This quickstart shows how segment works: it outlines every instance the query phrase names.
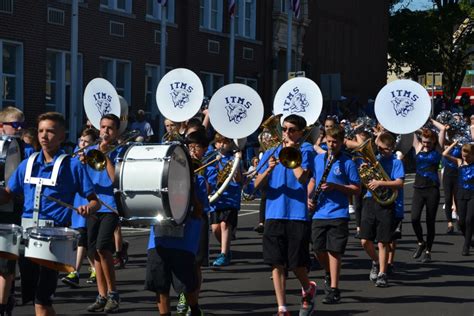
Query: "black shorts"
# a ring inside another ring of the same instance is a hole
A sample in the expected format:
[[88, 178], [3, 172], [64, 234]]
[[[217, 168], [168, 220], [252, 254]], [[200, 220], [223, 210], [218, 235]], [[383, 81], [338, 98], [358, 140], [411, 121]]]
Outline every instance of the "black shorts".
[[11, 275], [15, 274], [16, 260], [9, 260], [4, 258], [0, 258], [0, 274], [3, 275]]
[[403, 219], [401, 218], [395, 218], [394, 220], [394, 224], [392, 228], [392, 241], [394, 241], [402, 238], [402, 223]]
[[348, 223], [348, 219], [341, 218], [339, 219], [320, 219], [312, 221], [312, 236], [313, 250], [316, 252], [332, 252], [340, 254], [344, 254], [348, 239], [349, 234]]
[[58, 272], [39, 265], [22, 256], [20, 256], [18, 263], [19, 263], [21, 278], [21, 287], [23, 304], [32, 301], [36, 304], [46, 306], [52, 306], [52, 300], [57, 286]]
[[310, 263], [309, 245], [310, 237], [310, 222], [291, 220], [280, 220], [270, 219], [265, 221], [263, 240], [263, 253], [264, 263], [272, 266], [276, 265], [283, 266], [291, 270], [300, 267], [308, 267]]
[[238, 211], [237, 209], [224, 209], [220, 210], [217, 210], [213, 212], [210, 212], [210, 223], [213, 224], [218, 224], [222, 222], [226, 222], [228, 226], [236, 227], [237, 223]]
[[78, 247], [85, 247], [87, 250], [88, 246], [87, 233], [87, 228], [83, 227], [79, 227], [81, 228], [74, 228], [75, 230], [79, 232]]
[[373, 241], [377, 240], [378, 242], [387, 243], [391, 241], [394, 228], [395, 217], [394, 213], [395, 203], [388, 206], [383, 206], [378, 203], [372, 198], [368, 198], [364, 200], [364, 203], [361, 221], [360, 238], [363, 239]]
[[172, 283], [175, 293], [190, 293], [198, 289], [197, 267], [194, 254], [183, 250], [168, 248], [158, 247], [148, 250], [146, 272], [145, 289], [160, 294], [168, 294]]
[[88, 249], [88, 256], [94, 257], [97, 250], [108, 250], [112, 253], [116, 252], [115, 251], [114, 236], [114, 232], [118, 224], [119, 220], [118, 216], [114, 213], [97, 213], [93, 216], [89, 216], [87, 220]]
[[208, 214], [203, 214], [202, 217], [201, 222], [201, 226], [200, 239], [198, 251], [196, 255], [196, 262], [198, 266], [202, 266], [206, 267], [209, 266], [209, 219]]

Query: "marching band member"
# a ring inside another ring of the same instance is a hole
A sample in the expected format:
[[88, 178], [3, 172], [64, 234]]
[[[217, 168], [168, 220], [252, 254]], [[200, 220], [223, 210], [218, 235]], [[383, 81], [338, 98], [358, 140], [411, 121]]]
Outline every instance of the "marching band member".
[[[115, 249], [114, 238], [114, 232], [119, 222], [119, 218], [118, 214], [107, 207], [108, 206], [116, 210], [116, 204], [114, 199], [113, 184], [115, 172], [115, 167], [114, 162], [119, 153], [120, 147], [105, 155], [106, 161], [106, 165], [105, 170], [96, 170], [86, 165], [87, 171], [91, 178], [95, 189], [101, 201], [102, 206], [97, 212], [95, 217], [88, 217], [87, 222], [88, 248], [88, 255], [94, 259], [97, 287], [99, 292], [95, 302], [86, 309], [90, 312], [103, 312], [112, 313], [118, 311], [120, 299], [116, 287], [116, 281], [113, 260], [113, 253]], [[100, 128], [99, 132], [102, 140], [98, 145], [90, 147], [96, 149], [104, 153], [110, 150], [116, 142], [120, 125], [120, 120], [115, 114], [105, 114], [100, 121]], [[85, 163], [85, 156], [81, 156], [81, 160]]]
[[[13, 294], [14, 292], [14, 280], [16, 261], [0, 258], [0, 315], [6, 314], [11, 315], [15, 302]], [[0, 113], [0, 135], [11, 136], [20, 136], [21, 132], [24, 127], [24, 115], [22, 111], [14, 107], [5, 107]], [[13, 203], [13, 210], [10, 212], [2, 212], [0, 219], [0, 223], [21, 225], [21, 209], [23, 204], [21, 200], [15, 199]], [[35, 150], [31, 150], [32, 147], [27, 145], [17, 138], [20, 148], [24, 148], [21, 156], [22, 160], [30, 155]]]
[[[199, 246], [196, 255], [196, 265], [198, 286], [197, 291], [197, 297], [199, 294], [202, 283], [202, 274], [201, 267], [205, 266], [209, 266], [209, 216], [208, 214], [210, 210], [208, 196], [208, 188], [207, 177], [216, 172], [214, 166], [209, 166], [203, 170], [202, 175], [198, 173], [195, 176], [197, 197], [203, 208], [201, 219], [201, 230], [199, 240]], [[203, 158], [209, 144], [204, 131], [190, 133], [185, 140], [190, 154], [191, 158], [201, 161]], [[185, 293], [180, 293], [177, 308], [177, 313], [182, 314], [187, 312], [188, 306]]]
[[[387, 268], [390, 245], [395, 227], [395, 209], [403, 206], [403, 196], [401, 192], [405, 175], [402, 162], [395, 157], [393, 153], [395, 144], [395, 140], [391, 134], [387, 133], [383, 133], [378, 136], [376, 143], [380, 154], [377, 158], [381, 166], [390, 178], [390, 180], [373, 180], [368, 183], [368, 191], [364, 199], [361, 223], [361, 230], [360, 234], [362, 246], [372, 260], [372, 268], [370, 272], [369, 279], [378, 287], [388, 287]], [[373, 198], [372, 192], [378, 188], [386, 188], [398, 191], [397, 200], [388, 205], [382, 205]], [[374, 245], [374, 241], [378, 241], [378, 256], [377, 254]]]
[[462, 150], [461, 159], [450, 155], [451, 150], [458, 144], [454, 142], [443, 152], [443, 156], [452, 161], [459, 167], [459, 186], [457, 194], [457, 209], [459, 217], [459, 225], [464, 236], [464, 241], [462, 253], [463, 256], [468, 256], [470, 253], [469, 249], [472, 245], [472, 239], [474, 224], [474, 144], [466, 144], [462, 146]]
[[328, 149], [326, 137], [326, 134], [327, 130], [331, 129], [338, 126], [338, 117], [334, 115], [333, 116], [329, 115], [325, 118], [324, 125], [323, 129], [324, 128], [316, 142], [315, 146], [314, 144], [314, 149], [318, 155], [319, 154], [326, 152]]
[[[79, 272], [82, 265], [82, 262], [87, 252], [87, 218], [73, 211], [71, 219], [71, 228], [76, 230], [80, 233], [78, 241], [76, 265], [75, 270], [62, 278], [61, 281], [73, 288], [79, 288]], [[87, 128], [81, 134], [78, 145], [78, 150], [82, 150], [86, 147], [94, 143], [98, 138], [98, 134], [95, 129]], [[95, 273], [93, 257], [87, 256], [91, 269], [91, 275], [89, 278], [88, 283], [95, 283]], [[85, 204], [84, 203], [86, 199], [77, 193], [74, 202], [74, 206]], [[78, 158], [84, 154], [84, 150], [78, 153]]]
[[[24, 203], [22, 224], [23, 228], [32, 227], [33, 221], [38, 220], [40, 225], [44, 222], [53, 222], [55, 226], [65, 226], [70, 219], [70, 210], [43, 197], [40, 202], [33, 197], [40, 194], [48, 196], [50, 195], [72, 205], [76, 191], [87, 197], [88, 204], [78, 206], [79, 213], [86, 216], [98, 210], [99, 203], [95, 194], [93, 185], [86, 171], [77, 160], [67, 158], [60, 149], [61, 144], [64, 140], [66, 123], [61, 113], [49, 112], [38, 116], [38, 134], [41, 147], [41, 151], [32, 155], [29, 159], [22, 162], [11, 177], [7, 188], [1, 191], [1, 200], [3, 204], [16, 195], [24, 195]], [[34, 300], [36, 315], [56, 315], [51, 301], [57, 286], [58, 272], [37, 264], [24, 257], [20, 257], [19, 262], [20, 267], [23, 299], [24, 303]], [[52, 175], [53, 168], [56, 164], [60, 164], [59, 170], [55, 184], [50, 185], [48, 181]], [[44, 185], [37, 184], [36, 179], [45, 180]], [[24, 182], [28, 179], [28, 183]]]
[[[340, 301], [339, 279], [341, 264], [341, 258], [345, 251], [349, 234], [348, 223], [349, 219], [348, 196], [360, 194], [360, 179], [354, 162], [341, 151], [344, 140], [344, 131], [338, 127], [327, 129], [326, 140], [328, 148], [328, 153], [317, 155], [314, 160], [313, 177], [308, 186], [308, 192], [313, 192], [315, 187], [321, 190], [317, 197], [310, 195], [308, 199], [308, 207], [313, 213], [311, 225], [313, 249], [317, 256], [320, 263], [325, 270], [325, 288], [326, 296], [322, 302], [326, 304], [334, 304]], [[317, 189], [315, 194], [319, 193]]]
[[[416, 173], [414, 185], [414, 190], [411, 217], [412, 225], [417, 238], [417, 247], [413, 254], [413, 259], [419, 259], [424, 251], [424, 256], [420, 259], [423, 264], [431, 261], [431, 251], [435, 236], [435, 223], [437, 210], [440, 198], [438, 169], [441, 159], [440, 149], [444, 147], [445, 133], [445, 127], [441, 124], [432, 119], [433, 124], [440, 130], [437, 138], [435, 132], [429, 129], [423, 129], [421, 136], [421, 143], [418, 139], [416, 135], [414, 135], [413, 147], [415, 148], [416, 158]], [[426, 243], [423, 238], [423, 232], [421, 224], [421, 213], [426, 204], [426, 220], [427, 232]]]
[[[255, 181], [255, 188], [266, 191], [266, 205], [265, 226], [263, 234], [263, 253], [264, 263], [272, 267], [273, 284], [278, 306], [278, 315], [285, 316], [290, 315], [286, 305], [286, 270], [292, 270], [302, 286], [302, 301], [300, 309], [300, 315], [310, 315], [314, 309], [316, 290], [316, 283], [309, 280], [308, 273], [310, 262], [309, 246], [310, 236], [310, 223], [307, 215], [308, 211], [306, 202], [308, 180], [313, 161], [313, 147], [308, 143], [304, 143], [300, 146], [302, 158], [301, 166], [294, 169], [289, 169], [278, 163], [275, 157], [279, 155], [281, 148], [276, 150], [272, 149], [266, 151], [261, 159], [257, 169], [259, 173]], [[295, 147], [303, 135], [306, 125], [306, 121], [302, 116], [290, 115], [284, 119], [282, 130], [283, 134], [283, 142], [282, 147]]]
[[195, 316], [199, 316], [203, 315], [198, 303], [201, 281], [200, 268], [198, 265], [196, 254], [205, 241], [202, 234], [203, 230], [202, 221], [204, 209], [202, 203], [207, 199], [207, 190], [204, 180], [201, 178], [194, 181], [195, 190], [192, 199], [192, 214], [189, 216], [184, 224], [184, 232], [183, 237], [179, 237], [163, 236], [160, 232], [160, 224], [151, 227], [148, 246], [145, 289], [156, 293], [156, 302], [160, 315], [165, 316], [171, 316], [169, 291], [172, 284], [176, 293], [184, 293], [189, 308], [186, 315]]
[[[457, 194], [458, 184], [458, 168], [457, 163], [444, 156], [442, 161], [443, 167], [443, 171], [442, 178], [444, 194], [445, 195], [444, 202], [444, 208], [445, 214], [448, 224], [447, 230], [447, 234], [452, 234], [454, 233], [453, 216], [453, 211], [455, 214], [456, 206], [455, 199]], [[461, 158], [461, 146], [455, 146], [451, 148], [449, 155], [456, 158]], [[452, 131], [449, 128], [447, 131], [448, 136], [454, 136]], [[447, 137], [451, 140], [453, 137]]]
[[[220, 253], [213, 263], [214, 267], [226, 266], [230, 264], [232, 256], [230, 251], [231, 237], [233, 228], [237, 227], [238, 211], [240, 210], [241, 196], [241, 172], [239, 168], [233, 178], [220, 198], [211, 205], [210, 220], [212, 231], [215, 237], [221, 246]], [[225, 167], [232, 163], [232, 140], [229, 139], [219, 134], [215, 134], [215, 145], [221, 156], [219, 160], [214, 167], [223, 173]], [[212, 188], [218, 189], [217, 184], [218, 178], [216, 172], [215, 176], [209, 178], [208, 180]]]

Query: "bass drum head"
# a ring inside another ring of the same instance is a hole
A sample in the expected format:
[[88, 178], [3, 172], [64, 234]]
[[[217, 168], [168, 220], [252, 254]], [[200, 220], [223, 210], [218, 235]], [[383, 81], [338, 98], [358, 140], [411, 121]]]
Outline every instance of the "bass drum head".
[[169, 208], [166, 212], [171, 215], [177, 225], [183, 224], [187, 217], [190, 208], [192, 187], [191, 161], [189, 156], [182, 146], [178, 145], [170, 147], [167, 156], [171, 157], [164, 173], [166, 177], [162, 179], [162, 187], [168, 189], [166, 193], [163, 193], [163, 204], [165, 208]]
[[10, 177], [17, 168], [21, 161], [21, 157], [20, 146], [15, 138], [5, 138], [0, 140], [0, 148], [1, 152], [0, 161], [0, 185], [3, 180], [5, 187], [7, 185]]

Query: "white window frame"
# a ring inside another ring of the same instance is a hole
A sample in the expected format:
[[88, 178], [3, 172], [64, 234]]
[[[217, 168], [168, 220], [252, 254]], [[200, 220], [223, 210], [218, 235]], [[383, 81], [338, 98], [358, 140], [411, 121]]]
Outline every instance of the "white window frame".
[[[200, 0], [200, 14], [202, 9], [204, 13], [204, 17], [200, 16], [200, 28], [206, 29], [218, 32], [222, 32], [223, 22], [223, 0], [204, 0]], [[216, 26], [214, 27], [211, 26], [212, 21], [211, 17], [212, 13], [212, 2], [214, 1], [217, 3], [216, 20]]]
[[108, 9], [131, 14], [132, 12], [133, 0], [125, 0], [125, 9], [119, 8], [118, 7], [118, 0], [107, 0], [107, 5], [105, 5], [101, 3], [100, 6], [102, 8], [106, 8]]
[[[49, 52], [55, 54], [56, 70], [56, 80], [50, 80], [46, 79], [46, 83], [54, 82], [56, 86], [55, 97], [57, 103], [47, 103], [45, 99], [45, 104], [47, 111], [56, 111], [62, 113], [67, 113], [68, 110], [66, 108], [67, 101], [66, 99], [67, 95], [66, 93], [67, 87], [71, 85], [71, 82], [66, 80], [67, 64], [67, 56], [70, 56], [70, 52], [68, 51], [53, 49], [47, 49], [47, 57]], [[78, 54], [78, 76], [77, 91], [83, 91], [82, 82], [83, 69], [82, 64], [82, 54]], [[78, 111], [78, 126], [82, 126], [82, 111]], [[81, 93], [78, 93], [77, 100], [77, 104], [82, 104], [82, 98]], [[73, 109], [69, 109], [70, 114]]]
[[[200, 71], [201, 77], [201, 81], [203, 82], [204, 90], [204, 95], [209, 97], [213, 95], [215, 91], [216, 91], [225, 84], [224, 78], [224, 74], [208, 72], [202, 71], [201, 73]], [[222, 84], [222, 85], [218, 87], [214, 87], [214, 77], [218, 77], [221, 78]], [[205, 78], [206, 76], [210, 76], [210, 80], [207, 84]]]
[[[255, 39], [256, 37], [256, 20], [257, 14], [256, 0], [242, 0], [238, 1], [237, 14], [235, 15], [235, 19], [237, 24], [236, 31], [236, 35], [246, 38]], [[246, 8], [250, 5], [250, 18], [246, 14]], [[249, 27], [246, 26], [246, 21], [250, 19]]]
[[[241, 83], [243, 84], [251, 87], [257, 91], [258, 87], [258, 79], [254, 78], [241, 77], [237, 76], [236, 76], [234, 81], [237, 83]], [[255, 83], [255, 85], [249, 84], [252, 83], [250, 82]]]
[[[107, 57], [100, 57], [100, 63], [105, 62], [111, 62], [110, 74], [106, 77], [103, 78], [107, 80], [116, 88], [118, 93], [124, 97], [129, 104], [131, 104], [131, 69], [132, 65], [131, 61], [127, 60], [111, 58]], [[125, 86], [123, 88], [123, 94], [119, 93], [122, 89], [117, 87], [117, 63], [125, 63], [128, 67], [125, 68], [125, 73], [124, 82]]]
[[[146, 6], [147, 6], [146, 14], [146, 18], [150, 19], [155, 20], [161, 21], [162, 11], [162, 7], [158, 2], [157, 0], [152, 0], [153, 6], [152, 10], [153, 14], [148, 14], [149, 10], [148, 9], [149, 1], [147, 0]], [[167, 3], [167, 10], [166, 14], [167, 18], [167, 22], [174, 23], [175, 21], [175, 0], [168, 0]]]
[[[23, 105], [24, 100], [23, 97], [24, 70], [23, 66], [24, 54], [23, 50], [23, 46], [22, 42], [8, 41], [0, 39], [0, 108], [3, 108], [4, 105], [13, 105], [18, 108], [22, 110], [24, 106]], [[16, 72], [14, 76], [15, 80], [15, 100], [4, 100], [3, 97], [4, 89], [3, 84], [3, 80], [4, 76], [9, 77], [14, 77], [10, 74], [5, 74], [3, 71], [3, 45], [5, 44], [12, 45], [16, 47], [15, 56], [15, 66]]]

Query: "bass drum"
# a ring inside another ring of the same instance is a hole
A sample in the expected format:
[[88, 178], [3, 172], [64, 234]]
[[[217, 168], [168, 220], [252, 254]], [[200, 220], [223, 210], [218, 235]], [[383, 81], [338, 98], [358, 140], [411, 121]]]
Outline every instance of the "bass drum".
[[128, 220], [141, 220], [154, 222], [158, 219], [171, 220], [175, 225], [182, 225], [186, 219], [190, 209], [192, 185], [192, 165], [190, 157], [186, 149], [181, 145], [176, 143], [166, 144], [143, 144], [135, 143], [128, 146], [119, 157], [116, 167], [115, 185], [119, 192], [123, 215]]
[[[0, 187], [6, 187], [8, 183], [10, 177], [17, 168], [21, 161], [21, 150], [18, 141], [12, 137], [2, 136], [0, 139]], [[0, 213], [4, 212], [9, 213], [13, 213], [13, 201], [9, 201], [9, 202], [0, 206]], [[1, 218], [4, 215], [0, 215]]]

